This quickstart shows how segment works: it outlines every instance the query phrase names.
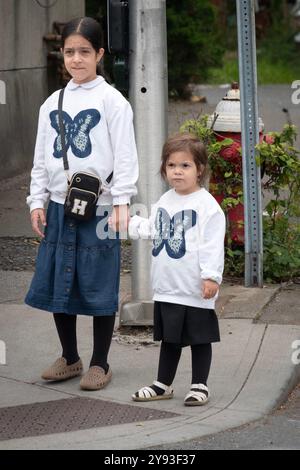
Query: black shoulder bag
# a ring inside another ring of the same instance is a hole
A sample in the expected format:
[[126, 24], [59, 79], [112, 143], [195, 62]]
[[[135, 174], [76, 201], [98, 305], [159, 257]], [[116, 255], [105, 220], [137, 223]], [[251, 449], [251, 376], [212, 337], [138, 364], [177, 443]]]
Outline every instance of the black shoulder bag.
[[[96, 205], [101, 192], [101, 179], [97, 176], [93, 174], [85, 172], [75, 172], [70, 179], [68, 171], [69, 169], [65, 141], [65, 131], [63, 122], [62, 109], [64, 89], [62, 89], [59, 96], [58, 111], [59, 124], [64, 168], [67, 174], [68, 186], [66, 198], [64, 205], [64, 211], [66, 216], [82, 221], [88, 221], [95, 213]], [[112, 179], [112, 174], [107, 179], [107, 183]]]

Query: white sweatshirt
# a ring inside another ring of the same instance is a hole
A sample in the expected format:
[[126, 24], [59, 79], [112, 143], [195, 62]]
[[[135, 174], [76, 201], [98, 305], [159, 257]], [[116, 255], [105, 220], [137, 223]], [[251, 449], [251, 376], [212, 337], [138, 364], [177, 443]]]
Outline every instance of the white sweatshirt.
[[146, 219], [138, 216], [133, 217], [129, 225], [129, 234], [131, 238], [153, 238], [151, 279], [154, 293], [153, 300], [197, 307], [213, 309], [217, 295], [211, 299], [203, 299], [202, 294], [202, 280], [209, 279], [221, 284], [224, 262], [225, 215], [212, 195], [203, 188], [188, 195], [178, 195], [173, 188], [166, 193], [152, 207], [150, 219]]
[[[66, 87], [63, 104], [63, 116], [66, 132], [66, 144], [70, 175], [77, 171], [83, 171], [95, 174], [101, 178], [104, 190], [97, 204], [104, 205], [108, 204], [119, 205], [130, 203], [130, 197], [136, 194], [136, 183], [138, 176], [138, 164], [133, 125], [133, 113], [130, 105], [121, 93], [105, 82], [104, 77], [99, 76], [94, 80], [81, 85], [76, 84], [71, 80]], [[38, 128], [34, 158], [34, 163], [31, 176], [30, 196], [26, 199], [31, 210], [44, 207], [49, 197], [55, 202], [64, 203], [67, 189], [67, 179], [64, 171], [58, 122], [58, 103], [59, 91], [55, 91], [43, 104], [40, 109]], [[109, 184], [106, 180], [113, 171], [113, 178]]]

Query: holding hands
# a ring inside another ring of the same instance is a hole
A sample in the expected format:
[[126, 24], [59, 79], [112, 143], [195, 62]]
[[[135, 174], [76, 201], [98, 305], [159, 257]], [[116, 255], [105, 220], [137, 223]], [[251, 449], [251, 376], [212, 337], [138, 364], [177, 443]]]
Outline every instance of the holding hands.
[[116, 232], [126, 232], [128, 229], [129, 222], [130, 220], [129, 209], [128, 205], [121, 205], [119, 206], [114, 206], [113, 209], [112, 213], [108, 220], [109, 227]]

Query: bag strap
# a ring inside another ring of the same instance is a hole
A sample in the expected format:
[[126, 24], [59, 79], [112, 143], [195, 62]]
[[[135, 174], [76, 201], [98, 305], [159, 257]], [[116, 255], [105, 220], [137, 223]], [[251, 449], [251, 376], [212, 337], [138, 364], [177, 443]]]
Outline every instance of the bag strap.
[[[60, 130], [61, 143], [63, 160], [64, 169], [67, 173], [68, 172], [69, 168], [66, 149], [65, 140], [65, 130], [63, 122], [62, 110], [63, 100], [65, 88], [61, 89], [59, 94], [58, 111], [59, 126]], [[69, 176], [68, 179], [69, 181]]]
[[107, 177], [106, 182], [109, 184], [111, 181], [113, 177], [113, 172], [111, 172], [111, 174]]
[[[61, 89], [59, 94], [58, 109], [59, 129], [60, 129], [61, 143], [63, 159], [64, 170], [66, 171], [68, 181], [70, 181], [69, 175], [68, 173], [69, 167], [65, 142], [65, 130], [63, 122], [62, 110], [63, 106], [63, 100], [65, 88], [64, 88], [62, 89]], [[106, 181], [109, 184], [112, 179], [113, 175], [113, 171], [107, 178]]]

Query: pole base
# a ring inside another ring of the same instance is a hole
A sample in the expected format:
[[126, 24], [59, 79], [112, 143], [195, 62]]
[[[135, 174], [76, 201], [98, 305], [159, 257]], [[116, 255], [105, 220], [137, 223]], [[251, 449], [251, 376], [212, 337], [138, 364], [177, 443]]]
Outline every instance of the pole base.
[[153, 309], [154, 301], [138, 301], [136, 302], [129, 302], [125, 303], [121, 306], [120, 315], [120, 326], [153, 326]]

